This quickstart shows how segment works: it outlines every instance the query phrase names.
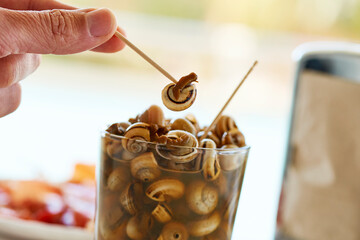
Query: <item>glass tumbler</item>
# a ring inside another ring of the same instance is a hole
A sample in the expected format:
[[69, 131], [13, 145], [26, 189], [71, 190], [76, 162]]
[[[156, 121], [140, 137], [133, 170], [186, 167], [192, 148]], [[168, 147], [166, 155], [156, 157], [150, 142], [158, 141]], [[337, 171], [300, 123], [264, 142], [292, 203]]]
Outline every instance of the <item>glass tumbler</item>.
[[156, 143], [134, 140], [103, 132], [101, 142], [101, 157], [97, 172], [97, 204], [95, 238], [99, 240], [143, 240], [192, 240], [209, 239], [230, 240], [248, 156], [250, 147], [223, 149], [195, 148], [176, 146], [169, 146]]

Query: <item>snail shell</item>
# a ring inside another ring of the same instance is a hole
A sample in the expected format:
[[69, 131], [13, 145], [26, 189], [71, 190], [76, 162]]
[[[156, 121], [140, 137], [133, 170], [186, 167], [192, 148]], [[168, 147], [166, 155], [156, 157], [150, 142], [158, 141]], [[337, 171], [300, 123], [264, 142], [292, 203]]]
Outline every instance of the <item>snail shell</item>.
[[125, 213], [123, 209], [118, 205], [115, 205], [108, 209], [107, 209], [105, 217], [106, 224], [110, 225], [108, 226], [113, 226], [120, 222], [124, 219], [125, 215]]
[[109, 157], [114, 160], [121, 161], [122, 161], [122, 157], [121, 157], [123, 149], [122, 144], [120, 140], [113, 140], [108, 142], [106, 147], [106, 151]]
[[143, 189], [141, 183], [131, 183], [133, 184], [129, 184], [126, 188], [121, 194], [119, 199], [122, 206], [129, 214], [134, 215], [140, 211], [142, 207]]
[[190, 83], [197, 80], [197, 77], [195, 73], [192, 73], [187, 76], [181, 78], [176, 84], [172, 83], [168, 84], [162, 91], [162, 100], [164, 105], [169, 109], [173, 111], [180, 111], [184, 110], [188, 108], [192, 105], [195, 100], [197, 92], [195, 85]]
[[235, 145], [239, 147], [242, 147], [246, 145], [245, 140], [245, 138], [241, 131], [240, 131], [237, 129], [231, 129], [223, 134], [222, 139], [221, 141], [222, 145]]
[[121, 161], [123, 162], [127, 162], [127, 163], [131, 160], [135, 158], [135, 157], [139, 155], [136, 153], [134, 153], [124, 150], [121, 155]]
[[218, 227], [221, 221], [221, 217], [219, 213], [216, 211], [211, 214], [211, 215], [199, 220], [193, 221], [188, 224], [188, 230], [191, 236], [199, 237], [207, 235], [215, 231]]
[[129, 238], [133, 239], [134, 240], [138, 240], [147, 239], [146, 237], [148, 234], [153, 225], [153, 220], [150, 214], [145, 212], [144, 213], [131, 217], [126, 227], [126, 232]]
[[[195, 136], [188, 132], [181, 130], [172, 130], [167, 133], [162, 139], [164, 142], [159, 141], [169, 146], [165, 146], [160, 144], [155, 147], [157, 151], [160, 156], [165, 158], [179, 163], [183, 163], [188, 162], [196, 158], [198, 154], [196, 147], [198, 147], [198, 142]], [[170, 146], [180, 146], [178, 147], [172, 147]]]
[[155, 209], [152, 212], [153, 217], [158, 221], [158, 222], [163, 223], [169, 222], [172, 218], [173, 213], [172, 212], [170, 208], [167, 204], [163, 203], [159, 203]]
[[220, 173], [220, 167], [219, 163], [216, 158], [216, 152], [214, 149], [216, 148], [216, 144], [213, 140], [209, 139], [205, 139], [201, 141], [200, 146], [200, 147], [205, 148], [206, 148], [200, 156], [202, 158], [203, 166], [203, 171], [202, 173], [206, 181], [211, 181], [215, 180], [219, 177]]
[[196, 118], [193, 114], [189, 114], [185, 116], [185, 119], [191, 122], [195, 128], [197, 132], [198, 131], [200, 130], [200, 128], [199, 124]]
[[210, 213], [216, 208], [218, 201], [218, 193], [217, 189], [209, 185], [202, 181], [198, 181], [189, 185], [189, 186], [186, 192], [186, 201], [190, 209], [196, 213], [200, 215], [205, 215]]
[[[128, 138], [122, 140], [122, 145], [124, 149], [132, 153], [141, 153], [146, 151], [147, 149], [147, 144], [146, 142], [150, 141], [150, 125], [145, 123], [137, 122], [139, 123], [135, 123], [128, 127], [125, 133], [124, 137]], [[144, 142], [139, 142], [135, 140], [146, 141]]]
[[237, 125], [236, 125], [234, 120], [230, 117], [225, 115], [222, 115], [219, 119], [216, 125], [215, 126], [215, 132], [218, 137], [219, 138], [221, 139], [224, 133], [229, 131], [233, 129], [237, 129]]
[[[209, 139], [213, 140], [215, 143], [217, 147], [221, 147], [221, 140], [217, 137], [216, 133], [215, 135], [212, 131], [209, 131], [206, 138]], [[204, 132], [205, 131], [200, 131], [199, 133], [198, 131], [197, 138], [199, 139], [203, 136]]]
[[154, 124], [161, 126], [165, 126], [165, 121], [164, 114], [162, 110], [159, 106], [155, 105], [152, 105], [142, 114], [139, 116], [139, 121], [142, 122], [146, 123], [151, 125]]
[[219, 192], [219, 194], [223, 196], [224, 195], [225, 195], [228, 190], [229, 192], [228, 187], [228, 181], [226, 177], [225, 178], [224, 173], [220, 173], [219, 177], [216, 180], [212, 181], [212, 184], [216, 187], [218, 188]]
[[161, 179], [151, 184], [146, 190], [146, 195], [152, 200], [160, 202], [173, 200], [181, 198], [184, 194], [185, 190], [185, 186], [181, 181], [174, 179]]
[[189, 236], [188, 232], [186, 228], [182, 223], [176, 222], [169, 222], [164, 226], [160, 235], [157, 240], [186, 240], [190, 237]]
[[[232, 171], [237, 169], [241, 166], [243, 162], [242, 155], [237, 154], [230, 151], [229, 152], [225, 151], [220, 151], [218, 154], [219, 163], [222, 170], [227, 171]], [[225, 145], [220, 149], [227, 149], [238, 148], [238, 146], [234, 145]]]
[[230, 240], [231, 234], [231, 230], [230, 233], [226, 230], [222, 228], [221, 224], [219, 228], [214, 232], [209, 235], [206, 236], [202, 239], [205, 240]]
[[176, 119], [172, 122], [171, 127], [172, 130], [183, 130], [192, 134], [195, 136], [197, 131], [196, 131], [195, 127], [191, 122], [184, 118], [179, 118], [177, 119]]
[[126, 221], [121, 224], [113, 229], [108, 225], [105, 223], [100, 223], [100, 233], [102, 237], [101, 239], [106, 240], [112, 240], [125, 239], [127, 238], [126, 229], [127, 223]]
[[112, 191], [120, 191], [124, 189], [130, 180], [130, 175], [128, 169], [124, 167], [118, 167], [111, 172], [107, 180], [107, 188]]
[[151, 152], [147, 152], [131, 160], [130, 167], [131, 173], [133, 177], [140, 180], [144, 182], [150, 182], [154, 180], [160, 176], [161, 172], [159, 168], [153, 153]]
[[174, 161], [170, 161], [166, 160], [167, 162], [166, 167], [165, 165], [166, 170], [172, 170], [182, 172], [196, 172], [200, 171], [202, 166], [201, 159], [195, 158], [197, 159], [191, 160], [193, 161], [183, 163], [179, 163]]
[[119, 123], [115, 123], [108, 127], [108, 129], [106, 131], [112, 134], [119, 135], [123, 136], [126, 130], [130, 125], [130, 123], [128, 122], [121, 122]]

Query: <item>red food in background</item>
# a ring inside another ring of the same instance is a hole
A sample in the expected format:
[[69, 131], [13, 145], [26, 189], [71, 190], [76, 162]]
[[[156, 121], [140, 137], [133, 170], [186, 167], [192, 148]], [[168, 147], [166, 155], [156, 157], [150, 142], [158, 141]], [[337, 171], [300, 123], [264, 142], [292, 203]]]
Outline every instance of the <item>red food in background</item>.
[[59, 224], [67, 226], [80, 227], [85, 228], [88, 223], [94, 219], [95, 209], [95, 198], [96, 194], [95, 187], [95, 167], [81, 164], [77, 164], [72, 179], [68, 182], [57, 185], [53, 185], [42, 181], [0, 181], [0, 216], [20, 218], [21, 219], [38, 221], [53, 224]]

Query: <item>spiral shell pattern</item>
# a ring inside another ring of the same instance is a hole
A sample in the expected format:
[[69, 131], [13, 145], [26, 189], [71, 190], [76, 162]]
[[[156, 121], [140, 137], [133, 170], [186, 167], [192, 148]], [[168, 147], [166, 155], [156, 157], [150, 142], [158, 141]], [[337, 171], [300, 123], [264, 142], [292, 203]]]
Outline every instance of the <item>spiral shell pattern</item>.
[[[132, 153], [142, 153], [146, 151], [147, 149], [147, 144], [146, 142], [150, 141], [150, 125], [145, 123], [138, 122], [133, 124], [129, 126], [125, 133], [124, 137], [127, 138], [122, 140], [122, 145], [124, 149]], [[145, 142], [140, 142], [143, 141]]]
[[235, 122], [231, 117], [224, 115], [222, 115], [219, 119], [216, 125], [215, 126], [215, 132], [218, 138], [221, 139], [224, 133], [229, 131], [233, 129], [237, 129], [238, 128]]
[[173, 130], [168, 132], [164, 138], [164, 144], [166, 144], [166, 148], [164, 145], [160, 144], [157, 145], [156, 149], [159, 155], [169, 160], [174, 161], [179, 163], [183, 163], [191, 161], [197, 157], [198, 153], [197, 149], [198, 145], [198, 141], [196, 137], [190, 133], [182, 130]]

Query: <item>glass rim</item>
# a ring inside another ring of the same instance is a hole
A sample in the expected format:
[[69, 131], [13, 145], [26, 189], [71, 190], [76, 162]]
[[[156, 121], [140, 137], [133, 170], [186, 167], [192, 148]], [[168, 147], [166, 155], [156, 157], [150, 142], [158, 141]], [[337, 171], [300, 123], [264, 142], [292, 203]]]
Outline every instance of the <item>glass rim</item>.
[[[191, 149], [204, 150], [208, 150], [211, 148], [195, 147], [182, 146], [174, 145], [170, 145], [162, 144], [155, 142], [146, 141], [137, 139], [130, 139], [123, 136], [118, 135], [110, 133], [105, 130], [101, 130], [101, 137], [108, 137], [115, 140], [121, 140], [125, 139], [130, 140], [141, 143], [145, 143], [151, 145], [159, 145], [165, 147], [169, 147], [183, 149]], [[249, 152], [249, 151], [251, 147], [247, 145], [246, 146], [234, 148], [215, 148], [210, 150], [214, 150], [218, 152], [222, 152], [227, 154], [245, 152]]]

